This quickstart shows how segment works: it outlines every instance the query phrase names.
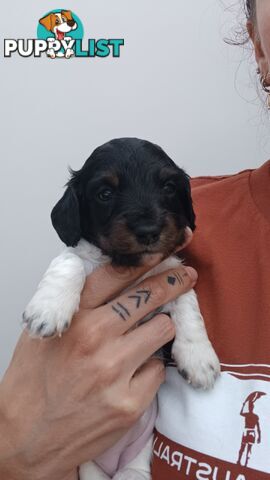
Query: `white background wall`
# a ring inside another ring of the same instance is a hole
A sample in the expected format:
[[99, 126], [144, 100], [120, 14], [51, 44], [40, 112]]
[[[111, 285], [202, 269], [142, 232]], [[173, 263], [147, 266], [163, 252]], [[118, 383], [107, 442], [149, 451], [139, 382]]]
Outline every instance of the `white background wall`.
[[[172, 157], [192, 175], [229, 173], [259, 165], [269, 157], [268, 126], [255, 90], [255, 68], [240, 48], [224, 45], [223, 38], [233, 25], [235, 18], [225, 10], [220, 0], [135, 0], [99, 0], [95, 2], [79, 0], [62, 5], [54, 1], [15, 0], [1, 4], [0, 101], [1, 168], [0, 173], [1, 237], [0, 278], [1, 283], [0, 326], [0, 376], [5, 370], [20, 330], [20, 316], [37, 283], [50, 260], [62, 247], [50, 224], [50, 210], [59, 197], [67, 177], [67, 164], [79, 169], [94, 147], [114, 137], [135, 136], [146, 138], [160, 144]], [[3, 38], [35, 38], [38, 19], [48, 11], [62, 6], [73, 10], [82, 20], [87, 38], [124, 37], [126, 43], [120, 59], [87, 59], [57, 60], [14, 57], [10, 59], [3, 59]]]

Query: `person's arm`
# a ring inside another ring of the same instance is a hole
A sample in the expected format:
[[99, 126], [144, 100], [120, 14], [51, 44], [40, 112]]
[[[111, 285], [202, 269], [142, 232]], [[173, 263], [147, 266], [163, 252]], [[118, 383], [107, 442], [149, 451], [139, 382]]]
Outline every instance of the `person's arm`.
[[[140, 286], [135, 287], [111, 302], [105, 303], [122, 291], [153, 266], [153, 262], [148, 266], [126, 271], [116, 271], [109, 265], [95, 272], [87, 280], [81, 301], [80, 311], [76, 314], [70, 330], [65, 333], [63, 337], [44, 340], [32, 339], [26, 334], [22, 335], [15, 350], [13, 358], [0, 386], [0, 478], [7, 480], [77, 480], [77, 466], [96, 457], [116, 442], [141, 415], [151, 402], [164, 378], [164, 366], [158, 359], [149, 359], [152, 354], [174, 337], [174, 327], [169, 317], [162, 314], [133, 330], [139, 319], [193, 287], [196, 281], [196, 272], [192, 269], [181, 267], [176, 272], [182, 276], [183, 285], [176, 281], [174, 287], [168, 285], [166, 273], [144, 280]], [[129, 295], [136, 295], [137, 290], [147, 290], [149, 297], [147, 302], [142, 301], [139, 308]], [[120, 303], [128, 312], [124, 318], [118, 312]], [[156, 264], [161, 259], [154, 259]], [[186, 270], [190, 275], [183, 275]]]

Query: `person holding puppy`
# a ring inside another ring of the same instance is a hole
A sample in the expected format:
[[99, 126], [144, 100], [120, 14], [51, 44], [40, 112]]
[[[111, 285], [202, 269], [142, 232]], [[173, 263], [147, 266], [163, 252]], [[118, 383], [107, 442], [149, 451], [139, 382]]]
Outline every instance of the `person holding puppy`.
[[[245, 480], [249, 479], [264, 480], [270, 478], [269, 455], [270, 369], [270, 326], [269, 317], [270, 305], [269, 288], [270, 254], [270, 161], [255, 170], [247, 170], [236, 175], [193, 179], [193, 197], [197, 227], [194, 239], [184, 254], [186, 260], [200, 272], [196, 289], [209, 336], [220, 359], [222, 373], [211, 392], [197, 392], [189, 388], [173, 368], [168, 369], [166, 382], [161, 388], [159, 394], [159, 412], [154, 440], [152, 476], [153, 480], [216, 479]], [[270, 106], [270, 3], [266, 0], [247, 0], [245, 4], [247, 16], [247, 32], [253, 44], [262, 88], [266, 95], [266, 103]]]
[[[141, 268], [116, 269], [108, 265], [97, 270], [87, 279], [82, 296], [79, 311], [70, 329], [61, 338], [39, 341], [25, 333], [21, 336], [8, 369], [0, 386], [0, 477], [9, 480], [49, 480], [77, 480], [77, 465], [94, 458], [114, 444], [136, 421], [152, 401], [165, 376], [163, 363], [157, 359], [151, 359], [141, 366], [155, 352], [175, 336], [174, 325], [167, 315], [160, 315], [134, 330], [131, 335], [126, 334], [132, 323], [132, 317], [127, 325], [117, 318], [111, 308], [101, 317], [98, 308], [108, 300], [115, 297], [137, 279], [160, 262], [160, 255], [151, 257]], [[151, 284], [153, 296], [149, 310], [154, 310], [165, 302], [184, 293], [193, 287], [197, 278], [194, 269], [179, 267], [179, 274], [189, 273], [183, 276], [183, 284], [176, 283], [173, 290], [167, 285], [167, 272], [152, 279]]]
[[[192, 243], [185, 253], [189, 261], [200, 273], [197, 289], [208, 332], [220, 358], [223, 371], [213, 390], [209, 392], [196, 391], [185, 383], [174, 368], [168, 368], [166, 383], [159, 392], [159, 410], [153, 448], [152, 479], [218, 478], [222, 476], [242, 480], [249, 478], [259, 480], [269, 478], [267, 414], [268, 410], [270, 367], [269, 339], [270, 335], [269, 313], [270, 225], [269, 209], [270, 195], [270, 162], [260, 168], [229, 177], [200, 178], [193, 181], [193, 195], [198, 227]], [[115, 317], [108, 313], [104, 318], [99, 318], [98, 308], [156, 265], [152, 263], [138, 269], [113, 272], [109, 266], [95, 272], [87, 281], [76, 320], [60, 342], [58, 338], [40, 343], [23, 334], [14, 353], [13, 359], [0, 387], [0, 474], [4, 479], [37, 480], [75, 480], [77, 476], [77, 465], [96, 457], [116, 442], [139, 417], [151, 401], [164, 378], [164, 368], [158, 360], [149, 360], [141, 369], [142, 360], [150, 357], [156, 350], [174, 337], [174, 329], [169, 317], [159, 316], [137, 329], [132, 342], [124, 330], [113, 336]], [[267, 91], [270, 84], [270, 38], [269, 34], [270, 6], [265, 0], [246, 0], [248, 32], [253, 42], [263, 89]], [[243, 403], [250, 393], [257, 399], [253, 407], [260, 420], [261, 441], [242, 454], [243, 465], [237, 463], [243, 434], [243, 418], [240, 414]], [[170, 300], [171, 291], [165, 288], [166, 273], [153, 279], [152, 290], [158, 292], [153, 309]], [[195, 285], [197, 272], [187, 267], [182, 286], [178, 284], [174, 293], [177, 297]], [[142, 474], [140, 478], [150, 478], [150, 471]], [[121, 352], [126, 351], [124, 363]]]

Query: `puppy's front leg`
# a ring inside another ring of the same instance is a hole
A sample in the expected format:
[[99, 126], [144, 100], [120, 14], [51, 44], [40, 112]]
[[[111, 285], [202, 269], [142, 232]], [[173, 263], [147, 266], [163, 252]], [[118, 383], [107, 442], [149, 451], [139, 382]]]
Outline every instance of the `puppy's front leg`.
[[52, 49], [48, 49], [47, 52], [47, 56], [53, 59], [57, 56], [56, 55], [55, 50], [51, 48]]
[[113, 480], [151, 480], [151, 463], [152, 453], [153, 437], [152, 435], [143, 449], [138, 455], [135, 459], [114, 475]]
[[85, 282], [85, 270], [83, 260], [77, 255], [67, 250], [52, 261], [48, 269], [44, 275], [33, 298], [28, 305], [23, 315], [23, 324], [33, 336], [47, 337], [55, 335], [57, 333], [60, 335], [68, 328], [74, 314], [78, 309], [80, 301], [80, 295]]
[[194, 387], [207, 389], [213, 387], [214, 383], [220, 372], [220, 364], [218, 358], [208, 337], [203, 318], [200, 311], [196, 294], [194, 290], [183, 295], [169, 305], [169, 312], [176, 328], [176, 337], [173, 344], [172, 351], [172, 355], [177, 364], [178, 370]]
[[69, 59], [70, 58], [75, 55], [75, 53], [73, 49], [69, 48], [68, 48], [65, 53], [65, 58]]

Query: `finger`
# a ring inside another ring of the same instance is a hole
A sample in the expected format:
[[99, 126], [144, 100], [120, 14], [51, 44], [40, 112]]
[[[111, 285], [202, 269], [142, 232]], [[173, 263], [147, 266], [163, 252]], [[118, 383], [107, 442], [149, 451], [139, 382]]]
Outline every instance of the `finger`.
[[123, 337], [124, 339], [121, 349], [121, 358], [123, 356], [124, 368], [131, 372], [133, 368], [133, 373], [149, 358], [166, 344], [175, 338], [175, 328], [173, 322], [169, 316], [165, 314], [159, 314], [151, 320], [128, 333]]
[[194, 268], [181, 266], [175, 268], [154, 276], [148, 277], [135, 287], [132, 288], [106, 305], [98, 308], [96, 312], [101, 323], [106, 318], [106, 324], [112, 334], [115, 330], [117, 336], [126, 332], [135, 325], [140, 320], [163, 305], [173, 300], [190, 289], [195, 285], [197, 278], [197, 274]]
[[[81, 297], [80, 308], [92, 309], [101, 305], [115, 296], [126, 288], [132, 283], [161, 262], [165, 257], [161, 254], [154, 254], [152, 255], [146, 255], [142, 266], [125, 268], [113, 266], [110, 264], [106, 264], [105, 266], [98, 269], [89, 276], [87, 277]], [[176, 251], [182, 250], [184, 248], [189, 244], [193, 236], [192, 231], [188, 226], [185, 231], [185, 240], [183, 244], [176, 249]]]
[[190, 227], [186, 227], [185, 232], [185, 237], [184, 241], [181, 245], [176, 248], [175, 252], [178, 252], [184, 249], [189, 245], [193, 238], [193, 233]]
[[160, 360], [155, 359], [151, 358], [139, 370], [130, 381], [130, 390], [132, 397], [140, 405], [141, 413], [142, 413], [146, 410], [153, 400], [157, 392], [161, 385], [165, 380], [165, 368], [163, 364]]
[[146, 256], [143, 265], [138, 267], [118, 267], [107, 264], [93, 272], [90, 276], [87, 277], [81, 298], [80, 307], [84, 309], [92, 309], [104, 304], [106, 302], [114, 297], [143, 275], [161, 262], [163, 258], [161, 254], [150, 255]]

